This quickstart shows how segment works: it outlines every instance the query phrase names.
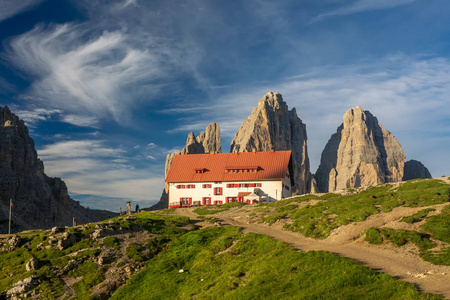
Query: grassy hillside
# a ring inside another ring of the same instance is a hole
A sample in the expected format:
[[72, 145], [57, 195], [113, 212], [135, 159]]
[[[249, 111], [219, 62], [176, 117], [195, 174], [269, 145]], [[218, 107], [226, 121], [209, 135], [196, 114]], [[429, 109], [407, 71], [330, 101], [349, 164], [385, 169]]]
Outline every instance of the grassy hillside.
[[[370, 216], [382, 212], [387, 213], [398, 207], [425, 207], [449, 202], [450, 196], [450, 186], [439, 180], [427, 179], [429, 180], [412, 180], [398, 186], [388, 184], [359, 190], [349, 189], [346, 195], [333, 194], [317, 195], [307, 195], [267, 204], [260, 204], [257, 211], [264, 216], [259, 221], [270, 225], [282, 219], [285, 223], [284, 228], [291, 231], [298, 232], [305, 236], [323, 240], [328, 237], [332, 230], [352, 222], [362, 222]], [[410, 223], [421, 222], [422, 224], [418, 231], [371, 228], [366, 233], [366, 241], [373, 244], [380, 244], [384, 241], [390, 242], [397, 246], [402, 246], [410, 242], [418, 246], [420, 250], [419, 255], [423, 258], [435, 264], [450, 265], [450, 207], [446, 206], [438, 215], [429, 216], [435, 209], [425, 209], [413, 215], [406, 217], [401, 221]]]
[[[276, 241], [266, 236], [250, 233], [244, 234], [238, 226], [219, 226], [199, 230], [187, 217], [176, 216], [173, 209], [154, 213], [144, 212], [127, 217], [118, 217], [103, 222], [52, 231], [48, 230], [25, 232], [14, 237], [0, 238], [0, 299], [13, 289], [21, 290], [16, 283], [25, 279], [33, 283], [19, 294], [29, 299], [167, 299], [278, 299], [351, 299], [363, 297], [373, 299], [443, 299], [437, 295], [420, 293], [415, 286], [362, 266], [352, 260], [321, 251], [300, 252], [288, 244]], [[369, 244], [391, 244], [401, 248], [407, 244], [416, 244], [420, 256], [436, 264], [448, 264], [450, 260], [450, 205], [438, 211], [430, 206], [449, 202], [449, 185], [437, 180], [415, 180], [399, 186], [385, 185], [362, 190], [350, 190], [347, 195], [327, 194], [321, 196], [309, 195], [257, 206], [250, 206], [248, 218], [268, 224], [284, 224], [285, 229], [301, 233], [306, 236], [323, 239], [329, 236], [332, 230], [352, 222], [362, 222], [370, 216], [389, 211], [399, 206], [424, 207], [401, 219], [402, 223], [414, 226], [414, 230], [396, 229], [384, 227], [369, 228], [363, 235]], [[222, 215], [247, 208], [238, 202], [220, 206], [193, 210], [204, 220], [214, 224]], [[26, 266], [33, 259], [36, 264], [27, 271]]]
[[320, 251], [299, 252], [286, 243], [278, 242], [266, 236], [249, 233], [245, 235], [236, 227], [228, 227], [210, 228], [188, 233], [172, 243], [164, 254], [156, 257], [147, 264], [147, 268], [135, 276], [114, 295], [112, 299], [189, 299], [194, 297], [198, 299], [354, 299], [362, 297], [368, 299], [442, 299], [436, 295], [419, 293], [413, 285], [396, 280], [390, 276], [374, 271], [351, 260]]

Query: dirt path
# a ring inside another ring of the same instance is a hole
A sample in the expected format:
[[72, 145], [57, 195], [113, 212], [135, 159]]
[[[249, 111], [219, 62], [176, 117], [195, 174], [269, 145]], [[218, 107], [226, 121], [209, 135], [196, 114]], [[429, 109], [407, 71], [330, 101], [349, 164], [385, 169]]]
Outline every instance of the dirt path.
[[[416, 285], [422, 291], [440, 294], [450, 299], [450, 266], [437, 266], [423, 260], [419, 257], [409, 252], [410, 248], [406, 247], [401, 248], [384, 245], [371, 245], [361, 240], [360, 236], [367, 228], [374, 227], [388, 226], [402, 216], [409, 215], [423, 208], [412, 208], [400, 207], [389, 213], [383, 213], [369, 217], [366, 221], [347, 225], [339, 228], [323, 241], [305, 237], [297, 233], [283, 230], [280, 223], [270, 226], [263, 224], [249, 224], [244, 215], [231, 211], [214, 215], [215, 218], [219, 219], [222, 225], [232, 225], [242, 227], [244, 231], [267, 235], [277, 240], [288, 243], [302, 251], [319, 250], [331, 252], [340, 256], [351, 258], [375, 270], [383, 272], [401, 280], [407, 281]], [[191, 209], [177, 209], [175, 214], [187, 216], [197, 221], [200, 227], [209, 227], [213, 225], [200, 220], [197, 215], [193, 213]], [[432, 207], [439, 211], [447, 204]]]

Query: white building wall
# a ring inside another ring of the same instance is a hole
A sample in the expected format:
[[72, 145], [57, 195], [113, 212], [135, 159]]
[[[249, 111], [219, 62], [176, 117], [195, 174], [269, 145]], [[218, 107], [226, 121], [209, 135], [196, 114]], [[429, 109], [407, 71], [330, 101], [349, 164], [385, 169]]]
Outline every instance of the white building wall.
[[[198, 204], [201, 205], [204, 197], [212, 198], [210, 204], [222, 204], [226, 203], [226, 197], [238, 197], [239, 192], [252, 192], [256, 189], [260, 189], [258, 194], [261, 196], [261, 201], [270, 202], [282, 199], [291, 195], [290, 191], [282, 187], [286, 185], [290, 187], [290, 179], [286, 177], [283, 181], [279, 180], [275, 181], [251, 181], [229, 182], [223, 182], [219, 183], [211, 182], [195, 182], [169, 183], [169, 206], [180, 205], [180, 198], [192, 198], [192, 205]], [[227, 184], [251, 184], [253, 183], [259, 183], [261, 187], [227, 187]], [[216, 187], [222, 189], [222, 195], [215, 195], [214, 191]], [[211, 187], [203, 188], [205, 184], [211, 185]], [[185, 188], [177, 188], [178, 185], [185, 186]], [[196, 188], [188, 188], [188, 186], [192, 186], [193, 184]]]

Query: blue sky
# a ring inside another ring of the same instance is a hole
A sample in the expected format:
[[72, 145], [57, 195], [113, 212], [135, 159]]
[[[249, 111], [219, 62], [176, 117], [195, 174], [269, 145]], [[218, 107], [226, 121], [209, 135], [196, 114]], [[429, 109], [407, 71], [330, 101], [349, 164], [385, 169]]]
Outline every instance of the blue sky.
[[198, 134], [210, 123], [216, 120], [221, 128], [223, 151], [228, 151], [233, 136], [260, 98], [269, 91], [280, 92], [290, 108], [295, 107], [299, 116], [307, 126], [309, 155], [312, 173], [316, 170], [325, 144], [341, 123], [343, 114], [349, 109], [358, 105], [371, 112], [400, 142], [407, 158], [422, 161], [434, 176], [450, 175], [450, 23], [447, 13], [450, 9], [449, 0], [329, 0], [281, 1], [151, 0], [1, 0], [0, 5], [0, 105], [8, 105], [13, 112], [26, 121], [48, 175], [64, 178], [72, 197], [86, 206], [116, 210], [129, 200], [147, 207], [159, 199], [164, 183], [164, 164], [166, 153], [183, 148], [189, 130]]

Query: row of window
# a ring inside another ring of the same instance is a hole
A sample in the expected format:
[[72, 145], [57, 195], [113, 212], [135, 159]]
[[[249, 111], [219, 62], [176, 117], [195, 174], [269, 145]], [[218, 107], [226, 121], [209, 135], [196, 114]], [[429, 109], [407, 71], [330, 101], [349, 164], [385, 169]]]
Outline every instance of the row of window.
[[249, 187], [260, 187], [263, 185], [260, 183], [247, 183], [245, 184], [241, 183], [239, 184], [227, 184], [227, 187], [230, 188]]
[[283, 188], [287, 189], [285, 190], [290, 190], [290, 188], [287, 184], [286, 186], [283, 182]]
[[[227, 188], [231, 188], [248, 187], [260, 187], [262, 186], [261, 183], [248, 183], [244, 184], [243, 183], [239, 184], [227, 184]], [[189, 185], [177, 185], [176, 188], [179, 189], [193, 189], [196, 187], [195, 184], [191, 184]], [[210, 188], [213, 186], [210, 184], [204, 184], [203, 183], [202, 188]]]
[[176, 188], [179, 189], [183, 189], [188, 188], [186, 189], [191, 189], [195, 188], [195, 185], [189, 184], [191, 185], [177, 185]]
[[254, 169], [228, 169], [227, 172], [228, 173], [254, 173], [257, 171]]

